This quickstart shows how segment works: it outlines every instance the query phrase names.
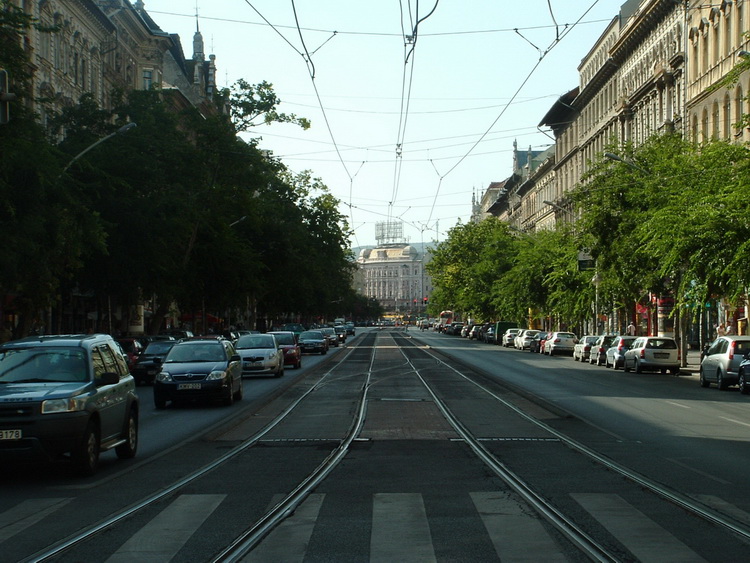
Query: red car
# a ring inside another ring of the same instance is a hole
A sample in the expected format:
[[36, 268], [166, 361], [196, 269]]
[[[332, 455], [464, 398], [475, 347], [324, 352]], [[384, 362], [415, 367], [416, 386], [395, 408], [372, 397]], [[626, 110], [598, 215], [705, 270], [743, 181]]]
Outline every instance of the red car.
[[290, 331], [276, 331], [268, 333], [275, 335], [277, 342], [284, 353], [284, 365], [291, 365], [296, 369], [301, 368], [301, 359], [302, 355], [301, 350], [297, 342], [294, 332]]
[[136, 361], [143, 351], [144, 347], [140, 340], [135, 338], [119, 338], [116, 340], [122, 349], [126, 357], [129, 369], [130, 369], [131, 373], [135, 365]]

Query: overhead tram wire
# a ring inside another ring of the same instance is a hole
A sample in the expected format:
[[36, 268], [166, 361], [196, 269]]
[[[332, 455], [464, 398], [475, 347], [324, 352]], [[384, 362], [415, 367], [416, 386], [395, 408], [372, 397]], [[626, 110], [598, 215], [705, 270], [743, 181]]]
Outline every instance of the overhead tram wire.
[[[419, 32], [419, 25], [433, 14], [439, 4], [439, 0], [435, 0], [433, 7], [426, 16], [419, 18], [419, 0], [416, 3], [415, 13], [417, 20], [413, 27], [411, 36], [404, 35], [404, 44], [407, 49], [411, 44], [411, 48], [406, 54], [404, 60], [404, 68], [402, 76], [401, 109], [397, 136], [396, 153], [392, 194], [390, 201], [391, 207], [397, 201], [403, 162], [402, 158], [410, 105], [415, 63], [413, 55], [415, 51]], [[407, 89], [406, 85], [406, 69], [411, 58], [411, 63]], [[401, 12], [402, 32], [403, 34], [403, 3], [400, 1]], [[411, 9], [409, 9], [409, 15], [411, 20]]]
[[[586, 9], [578, 20], [560, 33], [559, 26], [555, 23], [556, 35], [555, 39], [543, 53], [511, 97], [507, 103], [486, 130], [458, 161], [442, 176], [441, 176], [436, 190], [432, 208], [428, 217], [426, 224], [430, 222], [435, 204], [439, 195], [442, 180], [456, 169], [476, 148], [490, 132], [495, 125], [505, 113], [508, 108], [518, 95], [539, 67], [541, 63], [551, 50], [561, 42], [583, 19], [601, 0], [594, 0], [592, 4]], [[553, 20], [554, 22], [554, 15], [552, 15]], [[550, 12], [552, 14], [551, 5]]]

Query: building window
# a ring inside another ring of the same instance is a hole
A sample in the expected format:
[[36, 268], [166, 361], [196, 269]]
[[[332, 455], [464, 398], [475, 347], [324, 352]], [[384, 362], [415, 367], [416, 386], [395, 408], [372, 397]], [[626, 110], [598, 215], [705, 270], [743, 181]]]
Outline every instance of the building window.
[[152, 86], [153, 82], [153, 69], [143, 69], [143, 89], [150, 90]]

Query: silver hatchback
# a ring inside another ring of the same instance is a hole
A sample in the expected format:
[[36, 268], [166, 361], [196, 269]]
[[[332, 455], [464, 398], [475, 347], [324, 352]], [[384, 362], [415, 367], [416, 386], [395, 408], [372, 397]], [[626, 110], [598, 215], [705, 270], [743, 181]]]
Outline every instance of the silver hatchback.
[[738, 385], [738, 369], [746, 353], [750, 352], [750, 336], [741, 336], [730, 335], [717, 338], [708, 348], [701, 362], [700, 369], [700, 383], [702, 387], [708, 387], [711, 383], [715, 383], [719, 389], [724, 390], [730, 385]]

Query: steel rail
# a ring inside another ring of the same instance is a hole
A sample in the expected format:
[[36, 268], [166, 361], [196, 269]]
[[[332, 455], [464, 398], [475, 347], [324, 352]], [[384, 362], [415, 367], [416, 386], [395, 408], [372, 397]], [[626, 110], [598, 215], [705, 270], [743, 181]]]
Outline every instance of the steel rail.
[[276, 505], [265, 515], [238, 537], [220, 553], [211, 560], [215, 563], [239, 561], [253, 549], [277, 526], [287, 517], [293, 513], [296, 509], [307, 497], [313, 489], [319, 485], [344, 458], [348, 452], [352, 443], [360, 433], [365, 421], [367, 409], [367, 398], [371, 383], [376, 347], [373, 347], [370, 363], [363, 386], [356, 415], [347, 434], [335, 450], [291, 492]]
[[[421, 375], [420, 371], [406, 355], [400, 346], [399, 349], [412, 367], [415, 374], [421, 382], [437, 407], [451, 426], [475, 454], [484, 463], [502, 480], [563, 535], [583, 552], [595, 561], [615, 563], [620, 560], [604, 547], [578, 527], [576, 524], [540, 495], [527, 483], [490, 453], [458, 419], [437, 395]], [[424, 351], [428, 356], [435, 356]], [[453, 370], [461, 375], [459, 371]]]
[[[750, 528], [739, 525], [728, 517], [684, 495], [637, 472], [630, 469], [535, 418], [459, 371], [449, 364], [425, 349], [422, 351], [468, 381], [523, 418], [554, 436], [571, 448], [583, 454], [607, 468], [699, 517], [734, 533], [746, 540], [750, 540]], [[459, 359], [454, 361], [461, 363]]]
[[47, 561], [99, 534], [125, 519], [143, 510], [218, 468], [249, 448], [253, 447], [267, 434], [277, 426], [300, 404], [311, 394], [326, 383], [333, 370], [347, 360], [357, 347], [348, 348], [348, 353], [325, 373], [318, 381], [254, 435], [210, 463], [205, 465], [156, 493], [152, 494], [105, 519], [69, 537], [49, 546], [22, 560], [25, 563], [38, 563]]

